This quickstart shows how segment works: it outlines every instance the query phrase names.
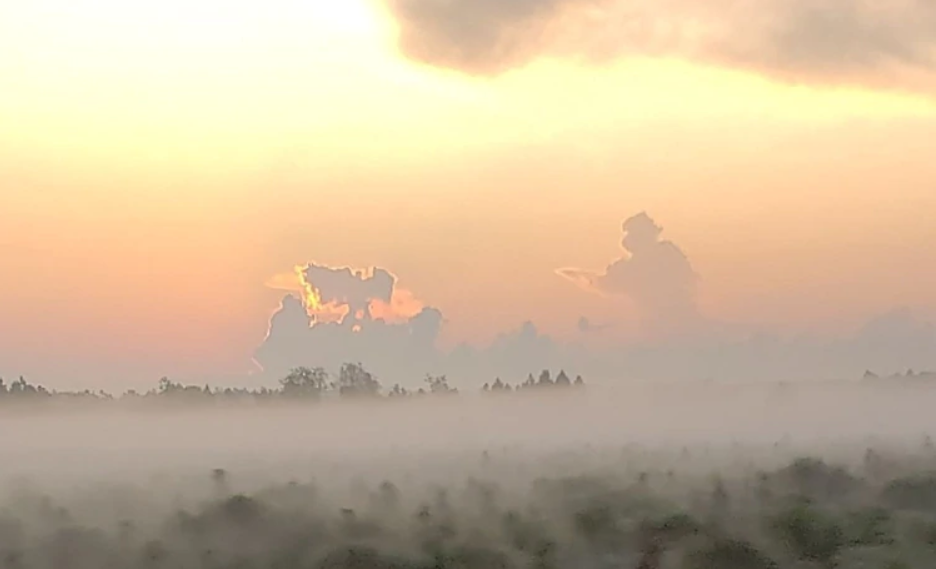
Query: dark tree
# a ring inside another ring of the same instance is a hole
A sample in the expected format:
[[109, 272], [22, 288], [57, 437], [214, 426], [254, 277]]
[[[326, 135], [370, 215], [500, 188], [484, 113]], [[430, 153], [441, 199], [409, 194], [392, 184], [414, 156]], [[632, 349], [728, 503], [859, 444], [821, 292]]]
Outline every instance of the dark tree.
[[374, 397], [379, 395], [381, 387], [377, 379], [360, 364], [345, 363], [342, 367], [340, 371], [337, 385], [339, 393], [342, 397]]
[[394, 384], [394, 385], [388, 393], [388, 398], [404, 398], [409, 396], [409, 392], [404, 388], [398, 384]]
[[561, 370], [555, 381], [555, 385], [558, 387], [569, 387], [573, 384], [564, 370]]
[[166, 377], [162, 377], [159, 382], [157, 389], [157, 393], [161, 395], [168, 395], [180, 390], [183, 389], [182, 385], [173, 382]]
[[428, 387], [429, 393], [434, 394], [453, 394], [457, 393], [457, 390], [449, 386], [446, 375], [436, 376], [427, 375], [425, 382]]
[[539, 377], [538, 386], [543, 387], [549, 387], [554, 385], [553, 381], [551, 377], [551, 374], [549, 370], [543, 370]]
[[306, 399], [318, 399], [327, 390], [328, 384], [328, 374], [322, 367], [312, 369], [305, 367], [294, 368], [285, 378], [279, 380], [282, 388], [283, 395], [289, 398]]
[[19, 377], [19, 379], [11, 383], [5, 394], [15, 397], [22, 397], [27, 398], [39, 396], [45, 396], [52, 395], [43, 387], [39, 386], [35, 386], [27, 382], [24, 377]]

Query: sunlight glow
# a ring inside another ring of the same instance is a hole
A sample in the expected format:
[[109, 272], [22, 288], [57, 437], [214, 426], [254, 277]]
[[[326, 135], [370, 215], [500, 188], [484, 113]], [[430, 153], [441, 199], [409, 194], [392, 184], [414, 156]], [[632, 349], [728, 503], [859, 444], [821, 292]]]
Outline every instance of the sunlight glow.
[[306, 267], [298, 265], [294, 268], [303, 293], [303, 301], [307, 309], [311, 314], [324, 308], [321, 300], [321, 296], [318, 290], [306, 277]]

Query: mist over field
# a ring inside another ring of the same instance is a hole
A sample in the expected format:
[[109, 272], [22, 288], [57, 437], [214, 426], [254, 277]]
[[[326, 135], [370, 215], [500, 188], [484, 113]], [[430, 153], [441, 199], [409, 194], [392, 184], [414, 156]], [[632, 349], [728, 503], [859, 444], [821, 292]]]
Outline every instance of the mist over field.
[[564, 392], [440, 395], [392, 400], [201, 404], [158, 401], [146, 406], [31, 403], [6, 405], [0, 418], [0, 495], [0, 551], [6, 567], [307, 567], [311, 568], [666, 567], [829, 567], [848, 559], [886, 560], [923, 568], [936, 557], [929, 540], [936, 523], [936, 451], [933, 445], [936, 386], [926, 382], [864, 381], [801, 384], [654, 384]]
[[[29, 436], [5, 436], [0, 443], [2, 454], [23, 453], [25, 462], [2, 461], [5, 470], [28, 463], [29, 454], [53, 453], [60, 449], [78, 453], [112, 453], [141, 460], [158, 455], [157, 467], [166, 456], [179, 458], [188, 453], [204, 461], [204, 466], [228, 467], [211, 463], [228, 454], [273, 460], [316, 459], [324, 455], [364, 456], [389, 450], [474, 452], [505, 445], [544, 450], [635, 444], [657, 445], [754, 443], [767, 445], [783, 438], [808, 443], [867, 437], [921, 437], [936, 428], [930, 412], [936, 405], [936, 384], [925, 381], [859, 380], [836, 382], [749, 384], [695, 383], [644, 384], [592, 387], [576, 392], [511, 393], [505, 394], [469, 393], [397, 400], [352, 401], [328, 400], [317, 402], [285, 401], [274, 404], [190, 404], [155, 401], [151, 406], [107, 405], [85, 407], [72, 402], [8, 405], [0, 417], [3, 432]], [[102, 467], [99, 463], [84, 465], [79, 460], [68, 467]], [[219, 452], [218, 459], [205, 453]]]

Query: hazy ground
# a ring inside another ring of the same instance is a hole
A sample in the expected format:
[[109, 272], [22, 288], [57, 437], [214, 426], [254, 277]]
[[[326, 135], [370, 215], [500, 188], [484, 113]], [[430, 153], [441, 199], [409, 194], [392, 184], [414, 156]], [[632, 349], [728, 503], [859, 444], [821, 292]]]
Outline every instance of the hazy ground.
[[479, 451], [519, 445], [529, 451], [614, 447], [635, 444], [654, 447], [709, 446], [783, 442], [799, 446], [836, 445], [844, 440], [863, 441], [868, 438], [918, 442], [927, 434], [936, 436], [936, 384], [900, 385], [827, 383], [778, 386], [695, 384], [595, 388], [579, 393], [482, 397], [473, 395], [405, 401], [381, 401], [370, 404], [341, 403], [282, 405], [223, 409], [212, 406], [134, 409], [113, 405], [88, 408], [49, 405], [34, 412], [21, 408], [0, 410], [0, 456], [0, 475], [21, 474], [49, 476], [55, 473], [107, 475], [126, 469], [143, 472], [172, 467], [198, 471], [207, 467], [270, 466], [271, 472], [289, 476], [287, 464], [313, 464], [327, 457], [357, 458], [377, 466], [377, 456], [403, 453]]
[[[851, 497], [838, 499], [836, 491], [851, 492], [851, 479], [837, 477], [833, 468], [806, 474], [823, 489], [815, 499], [837, 513], [879, 505], [878, 497], [892, 481], [905, 476], [928, 476], [936, 461], [928, 436], [936, 434], [936, 386], [826, 383], [788, 386], [665, 385], [586, 390], [580, 393], [441, 397], [416, 400], [220, 408], [209, 406], [130, 410], [117, 405], [88, 408], [3, 409], [0, 415], [0, 470], [6, 507], [0, 521], [0, 554], [7, 555], [5, 567], [100, 566], [107, 554], [111, 566], [137, 567], [146, 545], [159, 542], [166, 556], [147, 563], [171, 567], [266, 567], [279, 549], [300, 550], [273, 530], [291, 506], [299, 527], [316, 527], [294, 561], [278, 561], [280, 567], [589, 567], [636, 566], [646, 548], [632, 525], [681, 511], [722, 532], [685, 550], [733, 539], [751, 543], [784, 567], [798, 559], [765, 530], [752, 532], [723, 521], [715, 525], [711, 494], [716, 480], [726, 480], [735, 519], [786, 512], [779, 494], [754, 499], [769, 473], [779, 472], [798, 457], [813, 456], [847, 468], [861, 484]], [[545, 524], [536, 533], [553, 544], [547, 558], [503, 533], [512, 514]], [[362, 547], [391, 551], [410, 561], [374, 560], [326, 561], [331, 552]], [[507, 555], [507, 560], [425, 561], [468, 544]], [[243, 514], [252, 535], [269, 530], [271, 534], [245, 551], [226, 523]], [[427, 538], [418, 522], [420, 509], [431, 508], [433, 524], [457, 527], [448, 538]], [[636, 487], [648, 501], [663, 497], [669, 506], [643, 510], [620, 497]], [[595, 507], [617, 512], [597, 525], [601, 540], [580, 520]], [[497, 499], [480, 511], [483, 499], [466, 491], [481, 483], [497, 488]], [[68, 555], [53, 563], [39, 552], [60, 547], [81, 549], [84, 562]], [[583, 503], [567, 504], [575, 492], [560, 481], [590, 480]], [[344, 526], [351, 510], [372, 522], [372, 533]], [[198, 520], [197, 529], [169, 530], [181, 510]], [[98, 528], [93, 547], [74, 535], [75, 528]], [[224, 539], [205, 537], [215, 522], [224, 525]], [[534, 492], [545, 479], [555, 482], [546, 499]], [[148, 538], [119, 537], [129, 523]], [[216, 551], [210, 563], [194, 554], [192, 547]], [[278, 492], [297, 492], [282, 504], [272, 497]], [[220, 523], [204, 517], [223, 505]], [[907, 566], [931, 561], [917, 552]], [[869, 446], [888, 459], [868, 460]], [[223, 562], [216, 556], [227, 549], [238, 554]], [[229, 502], [242, 492], [251, 505]], [[806, 490], [786, 485], [783, 492], [803, 494]], [[51, 502], [68, 513], [50, 515]], [[936, 525], [936, 493], [933, 512], [924, 512]], [[438, 502], [442, 487], [453, 497]], [[31, 529], [14, 532], [9, 523]]]

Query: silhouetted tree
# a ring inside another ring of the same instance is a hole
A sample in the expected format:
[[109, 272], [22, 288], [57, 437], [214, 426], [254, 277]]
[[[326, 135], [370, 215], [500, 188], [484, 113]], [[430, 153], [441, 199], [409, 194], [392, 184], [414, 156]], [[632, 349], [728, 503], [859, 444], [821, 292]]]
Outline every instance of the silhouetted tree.
[[157, 388], [157, 393], [161, 395], [167, 395], [182, 389], [182, 385], [172, 382], [168, 377], [162, 377], [159, 382]]
[[388, 394], [388, 397], [393, 398], [401, 398], [409, 396], [409, 391], [397, 384], [395, 384], [392, 388]]
[[449, 386], [447, 378], [445, 375], [437, 376], [427, 375], [425, 382], [431, 394], [453, 394], [457, 393], [457, 390]]
[[541, 387], [550, 387], [554, 385], [553, 381], [551, 377], [551, 374], [549, 370], [543, 370], [540, 375], [537, 385]]
[[555, 385], [558, 387], [569, 387], [573, 384], [564, 370], [561, 370], [555, 381]]
[[27, 398], [41, 396], [47, 396], [51, 395], [43, 386], [36, 386], [29, 383], [22, 376], [11, 383], [5, 394], [14, 397]]
[[210, 391], [206, 392], [200, 387], [173, 382], [164, 376], [160, 380], [155, 392], [151, 392], [147, 395], [154, 395], [180, 401], [193, 401], [206, 399], [211, 397]]
[[320, 367], [312, 369], [305, 367], [299, 367], [292, 370], [287, 376], [280, 380], [283, 395], [289, 398], [306, 399], [318, 399], [328, 389], [328, 374], [324, 369]]
[[342, 397], [373, 397], [379, 395], [381, 387], [379, 383], [370, 372], [366, 371], [362, 364], [345, 363], [342, 367], [340, 371], [337, 385], [339, 393]]
[[[187, 385], [162, 377], [154, 389], [141, 393], [131, 390], [116, 398], [103, 390], [95, 392], [90, 390], [67, 392], [48, 391], [43, 386], [31, 384], [22, 377], [9, 384], [0, 379], [0, 399], [12, 400], [38, 396], [86, 400], [100, 402], [116, 400], [125, 402], [151, 400], [166, 400], [189, 403], [240, 400], [257, 402], [272, 401], [282, 398], [301, 400], [317, 400], [332, 388], [343, 397], [380, 396], [381, 386], [377, 379], [360, 364], [346, 363], [342, 367], [334, 383], [328, 382], [329, 374], [322, 368], [297, 367], [291, 370], [288, 375], [280, 380], [278, 389], [263, 387], [256, 389]], [[538, 380], [530, 373], [524, 382], [513, 387], [499, 377], [492, 383], [485, 383], [481, 390], [486, 393], [504, 393], [539, 387], [564, 386], [572, 383], [563, 369], [553, 381], [549, 370], [543, 370]], [[434, 376], [428, 373], [424, 379], [425, 387], [416, 391], [410, 391], [397, 384], [387, 394], [387, 398], [406, 397], [425, 394], [458, 394], [458, 389], [450, 385], [445, 375]], [[582, 386], [584, 382], [579, 375], [573, 385]]]

